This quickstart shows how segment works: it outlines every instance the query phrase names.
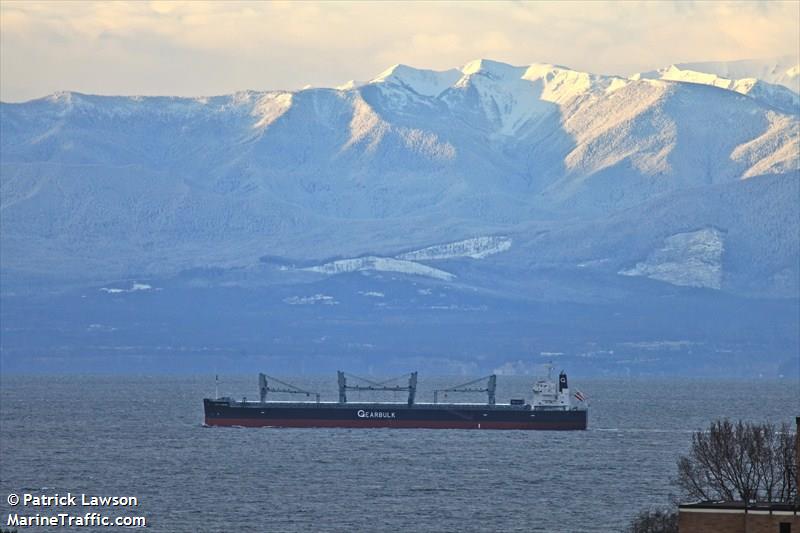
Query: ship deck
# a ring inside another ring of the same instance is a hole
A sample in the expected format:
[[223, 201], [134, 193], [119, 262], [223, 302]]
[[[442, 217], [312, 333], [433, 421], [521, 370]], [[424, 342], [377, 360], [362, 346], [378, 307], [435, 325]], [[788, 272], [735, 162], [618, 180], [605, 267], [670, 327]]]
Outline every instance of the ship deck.
[[[290, 408], [307, 409], [311, 408], [330, 409], [365, 409], [426, 410], [438, 409], [447, 410], [457, 409], [462, 410], [469, 410], [528, 411], [533, 410], [530, 404], [516, 405], [509, 404], [465, 403], [435, 403], [415, 402], [412, 406], [405, 402], [350, 402], [344, 403], [329, 401], [297, 401], [293, 402], [281, 401], [268, 401], [264, 402], [252, 401], [242, 401], [226, 398], [215, 399], [206, 399], [208, 403], [220, 404], [228, 407], [262, 409], [266, 407], [271, 408]], [[569, 410], [575, 411], [584, 410], [575, 407]]]

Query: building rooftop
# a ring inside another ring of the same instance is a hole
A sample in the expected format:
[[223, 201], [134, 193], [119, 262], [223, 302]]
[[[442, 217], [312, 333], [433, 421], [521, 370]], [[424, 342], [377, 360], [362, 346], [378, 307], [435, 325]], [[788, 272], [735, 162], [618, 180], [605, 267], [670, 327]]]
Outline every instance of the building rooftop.
[[748, 503], [740, 501], [707, 501], [703, 502], [689, 503], [678, 505], [681, 511], [690, 511], [694, 510], [701, 511], [711, 511], [715, 510], [719, 511], [748, 512], [769, 512], [773, 513], [777, 512], [784, 513], [800, 514], [800, 502], [796, 503], [760, 502], [752, 502]]

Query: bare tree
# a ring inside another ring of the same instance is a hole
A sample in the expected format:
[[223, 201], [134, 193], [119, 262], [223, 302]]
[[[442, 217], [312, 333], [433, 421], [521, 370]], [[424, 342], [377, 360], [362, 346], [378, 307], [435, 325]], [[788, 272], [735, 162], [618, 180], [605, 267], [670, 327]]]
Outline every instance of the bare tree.
[[640, 512], [631, 522], [625, 533], [678, 533], [678, 514], [676, 510], [660, 509]]
[[797, 476], [795, 457], [795, 436], [786, 422], [777, 429], [772, 423], [757, 424], [741, 422], [733, 423], [726, 419], [714, 422], [707, 431], [694, 433], [689, 455], [679, 458], [677, 483], [689, 499], [704, 500], [795, 502], [797, 498]]

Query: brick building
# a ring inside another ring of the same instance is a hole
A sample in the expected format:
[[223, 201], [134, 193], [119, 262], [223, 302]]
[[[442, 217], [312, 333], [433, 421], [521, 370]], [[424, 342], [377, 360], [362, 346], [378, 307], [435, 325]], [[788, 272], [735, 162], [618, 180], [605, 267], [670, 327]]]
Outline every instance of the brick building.
[[[703, 502], [679, 505], [679, 533], [800, 533], [800, 504], [778, 503], [767, 502], [746, 504], [742, 502]], [[796, 464], [796, 473], [800, 473], [800, 417], [795, 418], [797, 430], [795, 438]]]
[[747, 506], [742, 502], [706, 502], [702, 503], [684, 504], [679, 506], [679, 533], [800, 533], [800, 508], [790, 504], [768, 503], [751, 504]]

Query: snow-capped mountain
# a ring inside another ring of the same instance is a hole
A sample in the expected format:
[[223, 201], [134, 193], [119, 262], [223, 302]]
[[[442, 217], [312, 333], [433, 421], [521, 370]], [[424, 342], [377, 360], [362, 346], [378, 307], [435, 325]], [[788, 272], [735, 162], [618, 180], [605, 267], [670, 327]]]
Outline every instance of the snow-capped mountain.
[[[190, 268], [263, 268], [265, 255], [303, 263], [286, 274], [314, 276], [369, 270], [429, 276], [443, 282], [476, 283], [463, 268], [478, 260], [524, 277], [542, 267], [589, 268], [624, 279], [643, 276], [669, 283], [757, 294], [796, 295], [798, 131], [797, 95], [782, 86], [792, 75], [775, 71], [768, 80], [740, 78], [747, 65], [681, 65], [628, 78], [592, 74], [550, 64], [515, 66], [482, 59], [442, 72], [395, 65], [364, 84], [352, 82], [335, 89], [314, 88], [291, 92], [246, 92], [208, 98], [106, 97], [65, 92], [21, 104], [1, 104], [0, 113], [2, 168], [2, 267], [5, 278], [109, 279], [134, 275], [169, 276]], [[754, 256], [759, 238], [772, 240], [775, 254]], [[625, 231], [609, 250], [609, 235], [597, 235], [599, 227]], [[725, 217], [716, 207], [725, 202], [740, 213]], [[769, 191], [769, 206], [754, 201]]]
[[[788, 113], [796, 114], [800, 113], [800, 96], [795, 79], [800, 71], [800, 66], [796, 65], [785, 72], [786, 76], [771, 76], [772, 79], [780, 79], [783, 84], [770, 83], [755, 77], [749, 77], [738, 79], [725, 78], [713, 73], [693, 70], [675, 65], [666, 68], [649, 72], [636, 74], [630, 79], [658, 79], [714, 86], [747, 95], [761, 102]], [[726, 73], [732, 69], [718, 69]]]
[[0, 104], [0, 312], [3, 368], [29, 372], [43, 366], [73, 371], [114, 368], [210, 371], [210, 367], [298, 372], [300, 368], [358, 368], [473, 373], [552, 360], [585, 373], [796, 375], [800, 241], [800, 122], [789, 65], [759, 71], [754, 64], [679, 65], [627, 78], [594, 74], [549, 64], [517, 66], [478, 59], [458, 68], [435, 72], [397, 64], [368, 81], [299, 91], [248, 91], [224, 96], [189, 98], [103, 97], [66, 92], [19, 104]]
[[800, 93], [800, 57], [796, 56], [785, 56], [763, 59], [707, 62], [681, 63], [674, 65], [679, 69], [711, 74], [724, 78], [733, 79], [754, 78], [772, 84], [781, 85], [792, 90], [796, 93]]

